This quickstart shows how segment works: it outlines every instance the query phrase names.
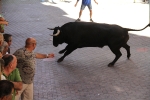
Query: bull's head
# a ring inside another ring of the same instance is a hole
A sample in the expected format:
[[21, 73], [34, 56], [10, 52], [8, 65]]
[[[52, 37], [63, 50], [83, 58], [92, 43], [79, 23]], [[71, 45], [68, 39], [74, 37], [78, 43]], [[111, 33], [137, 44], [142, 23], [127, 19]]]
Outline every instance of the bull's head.
[[53, 44], [56, 48], [59, 44], [62, 44], [61, 39], [60, 32], [61, 34], [61, 29], [58, 25], [58, 27], [52, 28], [47, 28], [50, 30], [54, 30], [53, 33], [54, 34], [50, 36], [53, 36]]

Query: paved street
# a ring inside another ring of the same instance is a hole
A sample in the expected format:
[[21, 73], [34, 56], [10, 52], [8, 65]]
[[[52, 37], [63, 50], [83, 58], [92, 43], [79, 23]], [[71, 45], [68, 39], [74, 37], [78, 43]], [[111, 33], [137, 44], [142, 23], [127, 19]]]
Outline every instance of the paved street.
[[[78, 18], [78, 14], [81, 4], [81, 0], [76, 8], [74, 6], [76, 0], [73, 0], [69, 3], [56, 0], [56, 4], [52, 4], [50, 0], [2, 0], [2, 13], [7, 20], [9, 21], [9, 25], [5, 27], [5, 32], [13, 35], [13, 42], [11, 46], [11, 54], [17, 49], [24, 46], [26, 38], [29, 37], [33, 37], [37, 39], [37, 47], [35, 50], [36, 52], [45, 53], [54, 53], [56, 58], [50, 59], [37, 60], [36, 72], [34, 82], [34, 100], [150, 100], [150, 36], [150, 27], [144, 30], [139, 32], [129, 32], [130, 38], [128, 43], [131, 47], [131, 56], [130, 60], [127, 60], [126, 51], [121, 47], [122, 56], [117, 62], [114, 67], [107, 67], [108, 63], [109, 63], [114, 59], [114, 55], [107, 46], [100, 48], [91, 48], [93, 47], [78, 49], [76, 50], [66, 57], [63, 62], [59, 63], [55, 62], [63, 55], [57, 53], [61, 50], [67, 45], [65, 44], [59, 45], [58, 47], [54, 47], [52, 43], [52, 37], [48, 34], [52, 34], [53, 31], [47, 29], [48, 27], [51, 28], [65, 24], [65, 23], [74, 21]], [[96, 0], [100, 3], [97, 6], [92, 0], [93, 10], [93, 20], [98, 23], [117, 24], [124, 27], [129, 28], [139, 29], [145, 27], [149, 22], [149, 5], [138, 2], [134, 3], [130, 0], [115, 0], [115, 2], [112, 0]], [[87, 8], [86, 8], [80, 20], [89, 21], [89, 13]]]

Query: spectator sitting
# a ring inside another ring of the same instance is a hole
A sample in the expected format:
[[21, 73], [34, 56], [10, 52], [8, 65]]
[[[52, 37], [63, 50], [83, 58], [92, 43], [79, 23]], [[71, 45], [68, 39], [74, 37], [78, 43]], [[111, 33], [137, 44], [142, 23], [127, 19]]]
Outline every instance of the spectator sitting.
[[10, 46], [12, 42], [12, 35], [10, 34], [6, 34], [2, 35], [4, 36], [4, 41], [6, 41], [8, 45], [8, 49], [6, 53], [7, 55], [7, 53], [10, 54]]
[[14, 89], [14, 84], [11, 82], [7, 80], [1, 80], [0, 83], [0, 100], [12, 100], [12, 96]]
[[23, 85], [22, 84], [22, 79], [21, 79], [19, 71], [16, 67], [17, 63], [17, 58], [13, 55], [7, 54], [3, 56], [2, 59], [3, 59], [5, 63], [4, 66], [3, 75], [5, 76], [7, 80], [11, 81], [14, 85], [14, 89], [16, 90], [14, 92], [13, 99], [11, 100], [15, 100], [16, 92], [20, 91], [21, 90]]

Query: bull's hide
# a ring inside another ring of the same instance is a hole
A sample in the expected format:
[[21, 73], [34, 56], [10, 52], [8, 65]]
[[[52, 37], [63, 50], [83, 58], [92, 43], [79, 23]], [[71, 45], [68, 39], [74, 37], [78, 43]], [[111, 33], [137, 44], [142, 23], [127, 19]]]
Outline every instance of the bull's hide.
[[54, 30], [53, 33], [53, 44], [56, 48], [59, 44], [65, 43], [68, 44], [65, 48], [59, 52], [60, 54], [64, 53], [64, 55], [60, 58], [58, 59], [58, 63], [59, 62], [63, 61], [64, 58], [76, 49], [78, 48], [87, 47], [102, 47], [107, 45], [110, 49], [115, 55], [115, 59], [110, 63], [109, 62], [108, 66], [113, 66], [115, 63], [121, 56], [120, 48], [123, 47], [127, 52], [127, 56], [128, 60], [130, 56], [130, 47], [127, 43], [127, 42], [129, 39], [128, 31], [140, 31], [144, 29], [149, 26], [150, 26], [150, 24], [149, 24], [142, 29], [137, 30], [135, 29], [124, 28], [120, 26], [116, 25], [104, 24], [88, 22], [70, 22], [65, 24], [60, 27], [56, 27], [50, 30]]

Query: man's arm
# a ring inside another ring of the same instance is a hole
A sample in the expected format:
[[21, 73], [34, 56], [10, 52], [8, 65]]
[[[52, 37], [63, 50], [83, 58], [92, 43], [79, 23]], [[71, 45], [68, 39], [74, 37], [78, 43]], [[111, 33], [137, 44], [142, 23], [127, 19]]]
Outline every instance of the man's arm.
[[99, 3], [95, 0], [93, 1], [97, 4]]
[[40, 59], [49, 58], [53, 58], [54, 56], [54, 54], [53, 53], [47, 54], [36, 53], [36, 58]]
[[20, 90], [22, 89], [23, 85], [22, 81], [18, 82], [14, 82], [10, 81], [14, 84], [14, 89], [17, 90], [21, 91]]
[[74, 6], [76, 7], [79, 1], [80, 0], [77, 0], [76, 4]]
[[0, 17], [0, 24], [4, 25], [8, 25], [8, 21], [7, 21], [2, 17]]
[[17, 69], [19, 68], [16, 68], [13, 73], [14, 75], [15, 73], [15, 77], [13, 82], [12, 82], [14, 85], [15, 90], [21, 90], [23, 87], [22, 79], [21, 79], [19, 70]]
[[5, 25], [7, 26], [8, 24], [8, 22], [6, 21], [0, 21], [0, 24]]

